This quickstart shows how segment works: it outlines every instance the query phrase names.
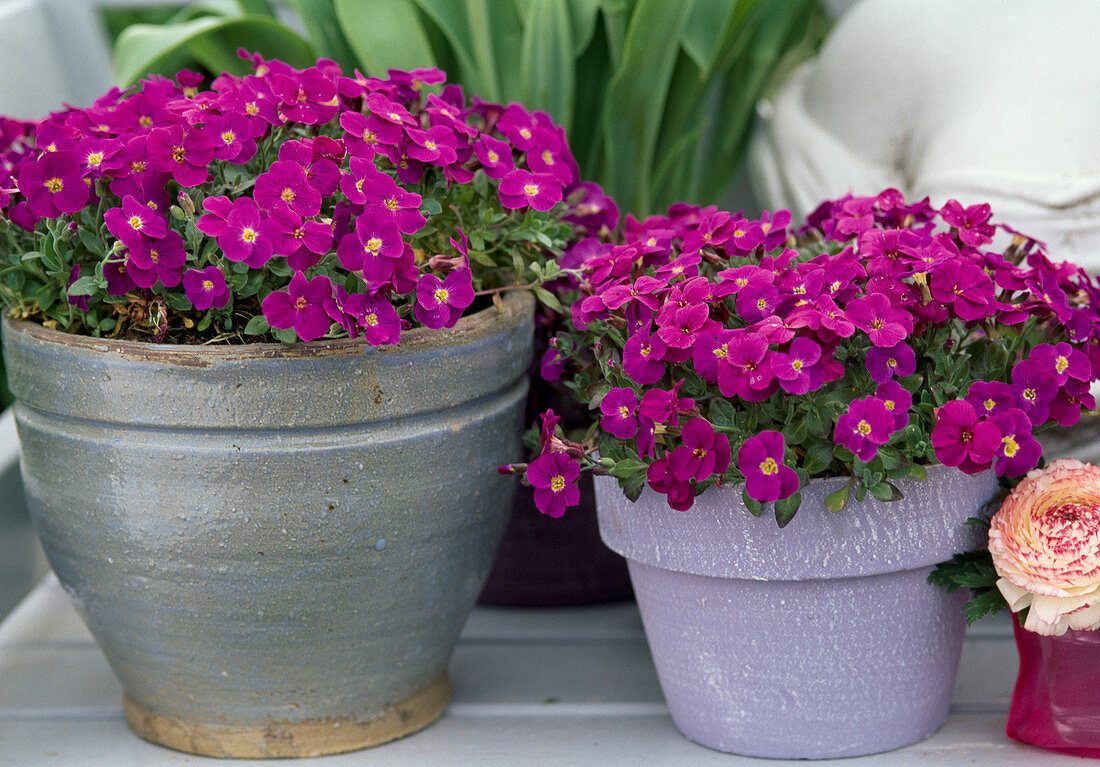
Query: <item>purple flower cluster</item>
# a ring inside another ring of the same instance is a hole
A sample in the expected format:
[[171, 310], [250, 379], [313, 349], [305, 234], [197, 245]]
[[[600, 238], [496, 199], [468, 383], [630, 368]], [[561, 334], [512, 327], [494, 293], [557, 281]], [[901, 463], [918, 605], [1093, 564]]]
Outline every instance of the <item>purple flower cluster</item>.
[[[1070, 425], [1094, 405], [1088, 383], [1100, 378], [1100, 288], [1079, 267], [1049, 262], [1040, 244], [992, 223], [988, 205], [965, 207], [953, 200], [938, 211], [925, 200], [908, 204], [895, 189], [877, 195], [823, 203], [800, 231], [790, 231], [786, 210], [754, 220], [712, 207], [674, 206], [668, 214], [638, 221], [628, 217], [618, 242], [586, 244], [578, 297], [571, 307], [572, 335], [557, 338], [552, 372], [575, 382], [577, 391], [599, 391], [599, 382], [612, 385], [599, 402], [599, 431], [645, 464], [648, 484], [678, 509], [689, 508], [700, 485], [743, 479], [749, 498], [768, 503], [793, 496], [808, 476], [843, 473], [864, 477], [860, 466], [871, 465], [877, 481], [906, 474], [912, 463], [942, 462], [972, 472], [995, 466], [999, 474], [1019, 475], [1034, 467], [1040, 455], [1033, 431], [1049, 421]], [[736, 468], [730, 466], [730, 445], [736, 446]]]
[[[460, 233], [453, 215], [476, 217], [491, 209], [450, 210], [458, 186], [472, 186], [479, 175], [502, 214], [532, 210], [547, 219], [585, 219], [592, 232], [617, 222], [617, 211], [594, 185], [582, 184], [562, 129], [543, 112], [467, 99], [458, 85], [428, 90], [445, 79], [439, 70], [391, 71], [388, 79], [346, 75], [330, 60], [302, 70], [254, 56], [255, 74], [239, 77], [222, 74], [204, 91], [194, 73], [180, 72], [175, 82], [155, 77], [126, 92], [115, 88], [88, 108], [59, 111], [34, 126], [7, 121], [0, 122], [0, 216], [27, 230], [45, 231], [43, 220], [63, 218], [97, 237], [99, 219], [107, 226], [103, 254], [75, 254], [108, 295], [165, 295], [182, 285], [180, 298], [167, 304], [228, 313], [250, 297], [271, 328], [292, 329], [305, 342], [328, 334], [333, 323], [373, 344], [394, 343], [413, 319], [430, 328], [451, 327], [474, 300], [477, 263], [472, 264], [463, 244], [445, 258], [422, 252], [418, 232]], [[261, 286], [247, 279], [254, 271], [265, 274]]]

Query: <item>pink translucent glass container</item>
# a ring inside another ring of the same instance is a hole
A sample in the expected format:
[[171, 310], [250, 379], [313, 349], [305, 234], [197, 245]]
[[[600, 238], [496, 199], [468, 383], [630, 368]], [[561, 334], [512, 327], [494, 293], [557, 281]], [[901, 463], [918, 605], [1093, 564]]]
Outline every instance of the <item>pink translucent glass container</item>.
[[1100, 631], [1068, 631], [1062, 636], [1043, 636], [1024, 629], [1013, 619], [1015, 637], [1020, 659], [1019, 673], [1013, 694], [1006, 729], [1007, 735], [1014, 739], [1052, 750], [1100, 759]]

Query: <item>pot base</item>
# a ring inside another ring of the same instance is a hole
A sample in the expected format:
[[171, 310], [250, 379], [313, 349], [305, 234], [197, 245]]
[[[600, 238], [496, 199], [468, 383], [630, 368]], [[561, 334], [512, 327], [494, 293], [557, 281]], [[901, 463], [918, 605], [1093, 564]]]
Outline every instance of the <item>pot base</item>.
[[348, 718], [294, 722], [273, 722], [265, 726], [240, 727], [181, 721], [154, 713], [125, 696], [123, 701], [126, 718], [131, 729], [141, 738], [162, 746], [202, 756], [243, 758], [312, 757], [358, 750], [400, 738], [422, 729], [437, 720], [447, 708], [451, 695], [449, 678], [445, 674], [405, 700], [387, 707], [380, 716], [367, 720]]

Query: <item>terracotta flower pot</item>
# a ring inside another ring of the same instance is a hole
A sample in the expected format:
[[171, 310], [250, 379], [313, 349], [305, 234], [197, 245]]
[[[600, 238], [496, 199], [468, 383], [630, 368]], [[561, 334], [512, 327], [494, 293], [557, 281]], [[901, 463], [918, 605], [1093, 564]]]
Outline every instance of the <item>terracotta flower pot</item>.
[[157, 346], [67, 335], [26, 323], [5, 321], [3, 339], [21, 444], [27, 502], [48, 558], [123, 685], [128, 722], [141, 737], [175, 748], [207, 755], [254, 757], [304, 756], [358, 749], [411, 733], [440, 717], [449, 699], [446, 669], [453, 646], [487, 574], [511, 504], [512, 478], [498, 476], [496, 466], [519, 458], [533, 299], [515, 292], [501, 315], [493, 308], [462, 320], [452, 331], [409, 331], [397, 347], [370, 348], [354, 341], [224, 347]]
[[932, 467], [927, 482], [911, 480], [896, 482], [906, 498], [892, 503], [853, 501], [838, 514], [827, 512], [823, 499], [844, 480], [815, 480], [802, 490], [802, 508], [786, 529], [779, 529], [768, 509], [759, 519], [743, 508], [739, 488], [709, 489], [687, 513], [670, 510], [661, 496], [647, 489], [635, 505], [624, 497], [614, 479], [596, 478], [600, 531], [610, 547], [626, 556], [660, 682], [676, 726], [689, 738], [719, 751], [776, 758], [834, 758], [882, 752], [919, 741], [936, 731], [946, 719], [964, 633], [960, 594], [948, 595], [925, 580], [935, 563], [981, 544], [982, 530], [964, 524], [996, 491], [997, 481], [991, 472], [971, 477], [947, 467]]
[[1096, 758], [1100, 755], [1100, 631], [1067, 631], [1063, 636], [1043, 636], [1025, 629], [1013, 618], [1014, 633], [1020, 660], [1020, 665], [1007, 720], [1006, 733], [1011, 738], [1055, 751]]

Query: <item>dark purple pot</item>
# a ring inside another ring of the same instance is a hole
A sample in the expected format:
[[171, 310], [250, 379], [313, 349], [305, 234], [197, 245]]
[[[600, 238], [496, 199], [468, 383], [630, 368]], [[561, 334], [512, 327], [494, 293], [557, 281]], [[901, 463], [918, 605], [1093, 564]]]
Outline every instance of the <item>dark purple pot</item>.
[[586, 473], [580, 479], [581, 500], [579, 506], [571, 509], [560, 519], [547, 518], [536, 509], [529, 488], [519, 488], [502, 544], [486, 584], [478, 600], [480, 604], [523, 607], [551, 607], [590, 604], [628, 599], [633, 595], [625, 559], [605, 546], [599, 534], [591, 476]]
[[803, 506], [787, 528], [779, 530], [769, 509], [758, 519], [744, 509], [740, 488], [708, 489], [685, 514], [668, 509], [664, 497], [648, 490], [632, 505], [614, 481], [601, 476], [596, 484], [601, 534], [610, 547], [627, 557], [649, 645], [673, 721], [688, 738], [720, 751], [776, 758], [834, 758], [878, 753], [914, 743], [934, 733], [946, 719], [964, 633], [961, 594], [947, 595], [926, 580], [934, 564], [982, 544], [984, 530], [963, 524], [997, 491], [997, 479], [991, 472], [971, 477], [946, 467], [931, 467], [928, 482], [896, 481], [905, 498], [893, 503], [851, 501], [839, 514], [827, 512], [823, 499], [844, 480], [815, 480], [802, 490]]

